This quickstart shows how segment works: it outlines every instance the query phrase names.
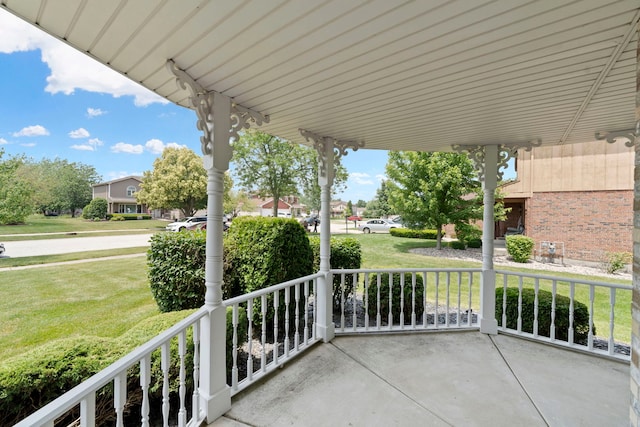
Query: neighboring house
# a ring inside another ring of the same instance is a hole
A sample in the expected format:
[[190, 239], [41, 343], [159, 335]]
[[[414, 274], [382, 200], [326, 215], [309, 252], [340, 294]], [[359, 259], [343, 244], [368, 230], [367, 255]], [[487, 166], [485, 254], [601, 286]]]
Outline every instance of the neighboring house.
[[564, 258], [598, 262], [605, 260], [607, 252], [632, 252], [634, 164], [634, 150], [621, 143], [609, 144], [604, 140], [585, 143], [538, 147], [529, 152], [520, 150], [516, 163], [517, 179], [502, 186], [505, 206], [512, 208], [507, 221], [496, 223], [496, 237], [504, 236], [508, 227], [517, 228], [520, 223], [524, 228], [524, 234], [534, 239], [537, 252], [544, 251], [544, 242], [563, 243], [556, 246], [558, 251], [564, 246]]
[[331, 201], [330, 206], [331, 204], [331, 216], [334, 217], [344, 217], [347, 209], [347, 202], [345, 202], [341, 200], [334, 200], [336, 201]]
[[146, 205], [137, 203], [135, 193], [140, 190], [140, 185], [142, 181], [142, 177], [136, 176], [125, 177], [93, 185], [93, 199], [98, 198], [103, 198], [107, 200], [108, 204], [108, 213], [112, 214], [117, 213], [147, 213], [147, 209]]
[[[306, 213], [306, 206], [300, 203], [298, 197], [294, 196], [286, 196], [279, 199], [277, 208], [278, 216], [283, 217], [299, 217]], [[256, 205], [256, 210], [252, 212], [243, 212], [243, 214], [261, 216], [272, 216], [273, 212], [274, 198], [261, 198], [257, 196], [253, 196], [252, 199]]]

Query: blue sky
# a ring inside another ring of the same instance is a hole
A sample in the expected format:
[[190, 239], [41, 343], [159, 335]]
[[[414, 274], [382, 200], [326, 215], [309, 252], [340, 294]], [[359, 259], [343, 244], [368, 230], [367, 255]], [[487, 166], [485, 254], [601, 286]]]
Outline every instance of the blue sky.
[[[25, 155], [36, 160], [58, 158], [94, 166], [105, 181], [129, 175], [138, 175], [153, 168], [153, 162], [166, 146], [185, 146], [200, 154], [200, 133], [196, 128], [196, 117], [193, 111], [174, 105], [0, 9], [0, 129], [0, 149], [5, 149], [5, 155]], [[387, 156], [385, 151], [361, 150], [349, 153], [342, 161], [350, 174], [347, 191], [337, 196], [345, 200], [373, 199], [383, 177]]]

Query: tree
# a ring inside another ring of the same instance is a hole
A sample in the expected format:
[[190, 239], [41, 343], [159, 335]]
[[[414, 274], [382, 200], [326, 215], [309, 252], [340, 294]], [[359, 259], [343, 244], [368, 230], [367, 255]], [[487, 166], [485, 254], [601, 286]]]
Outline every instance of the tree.
[[[235, 165], [234, 174], [238, 179], [240, 185], [248, 191], [255, 192], [261, 197], [272, 197], [274, 201], [272, 215], [277, 217], [277, 202], [282, 196], [304, 194], [303, 200], [312, 209], [320, 209], [320, 188], [318, 184], [317, 175], [318, 164], [316, 151], [308, 147], [299, 145], [256, 130], [251, 130], [244, 133], [234, 145], [234, 152], [233, 161]], [[342, 183], [346, 182], [346, 170], [338, 162], [336, 169], [336, 179], [334, 179], [334, 188], [339, 188]]]
[[366, 207], [367, 203], [364, 200], [360, 199], [359, 199], [356, 204], [357, 207], [362, 208]]
[[206, 208], [207, 202], [207, 173], [203, 165], [202, 159], [193, 151], [187, 148], [177, 148], [169, 147], [164, 150], [160, 158], [156, 159], [153, 164], [153, 170], [144, 172], [142, 182], [136, 196], [138, 203], [145, 204], [152, 209], [179, 209], [184, 216], [193, 216], [198, 209]]
[[25, 160], [19, 157], [13, 157], [6, 160], [1, 160], [5, 150], [0, 150], [0, 224], [4, 225], [24, 223], [28, 215], [32, 214], [32, 207], [31, 202], [32, 190], [27, 181], [21, 178], [16, 172]]
[[437, 248], [441, 249], [442, 230], [444, 225], [463, 222], [482, 217], [482, 209], [480, 185], [472, 164], [466, 155], [455, 153], [394, 152], [390, 152], [386, 169], [388, 177], [389, 199], [391, 204], [403, 218], [403, 223], [411, 228], [433, 228], [437, 230]]
[[347, 203], [346, 211], [345, 214], [346, 216], [350, 216], [354, 214], [353, 209], [353, 205], [350, 199]]
[[389, 190], [386, 181], [382, 181], [380, 187], [376, 192], [376, 195], [373, 200], [366, 204], [365, 217], [387, 217], [394, 212], [389, 202]]

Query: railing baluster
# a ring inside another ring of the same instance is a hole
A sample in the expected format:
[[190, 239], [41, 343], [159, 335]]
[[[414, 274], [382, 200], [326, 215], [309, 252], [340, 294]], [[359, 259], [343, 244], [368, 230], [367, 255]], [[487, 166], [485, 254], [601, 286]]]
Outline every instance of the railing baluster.
[[96, 396], [95, 391], [89, 393], [80, 403], [80, 427], [94, 427], [96, 421], [95, 417], [96, 405]]
[[461, 295], [462, 273], [458, 271], [457, 278], [458, 276], [458, 281], [457, 286], [458, 284], [457, 303], [456, 324], [457, 328], [461, 326]]
[[341, 274], [340, 293], [341, 310], [340, 317], [340, 330], [344, 332], [345, 326], [345, 300], [344, 296], [345, 278], [345, 274], [343, 273]]
[[534, 337], [538, 337], [538, 331], [539, 323], [538, 325], [539, 303], [539, 279], [535, 277], [534, 286], [534, 310], [533, 329], [533, 333]]
[[247, 360], [247, 377], [248, 381], [253, 381], [253, 297], [247, 301], [248, 332], [247, 333], [247, 344], [248, 346], [247, 351], [248, 355]]
[[518, 297], [518, 307], [517, 328], [517, 332], [520, 333], [522, 332], [522, 300], [523, 284], [523, 280], [522, 276], [519, 277], [518, 290], [519, 290]]
[[279, 292], [277, 289], [274, 293], [274, 300], [273, 304], [274, 310], [274, 337], [273, 360], [274, 366], [278, 366], [279, 362], [279, 355], [278, 344], [279, 342], [278, 337], [279, 332], [278, 328], [279, 318], [278, 314], [279, 308]]
[[450, 314], [450, 287], [451, 277], [450, 272], [446, 272], [446, 299], [445, 308], [446, 306], [445, 313], [445, 326], [448, 328], [450, 325], [449, 312]]
[[[313, 298], [314, 302], [313, 303], [314, 309], [313, 314], [312, 329], [312, 338], [314, 341], [317, 339], [317, 335], [316, 330], [318, 311], [314, 308], [317, 307], [317, 278], [313, 280]], [[308, 301], [307, 304], [308, 306]]]
[[116, 427], [124, 427], [124, 408], [126, 403], [127, 393], [127, 372], [125, 371], [117, 375], [114, 379], [114, 407], [116, 415]]
[[555, 311], [556, 305], [557, 282], [554, 278], [554, 280], [552, 280], [552, 297], [551, 316], [550, 335], [550, 339], [551, 341], [555, 341], [555, 325], [556, 309]]
[[393, 316], [392, 312], [393, 306], [393, 273], [389, 273], [388, 276], [388, 285], [389, 289], [388, 296], [388, 314], [387, 312], [388, 318], [388, 329], [392, 329], [393, 323]]
[[589, 285], [589, 314], [588, 337], [588, 349], [593, 351], [593, 342], [594, 338], [593, 331], [594, 311], [595, 289], [595, 285]]
[[294, 286], [295, 309], [294, 316], [295, 320], [294, 341], [294, 347], [295, 351], [299, 351], [300, 339], [300, 320], [299, 316], [300, 310], [300, 288], [301, 284], [299, 283]]
[[507, 329], [507, 317], [506, 313], [507, 307], [507, 296], [508, 282], [508, 278], [506, 274], [503, 274], [503, 291], [502, 312], [502, 329], [505, 330]]
[[150, 374], [150, 355], [147, 355], [140, 360], [140, 384], [142, 392], [141, 420], [142, 427], [149, 427], [149, 413], [150, 409], [149, 404], [149, 396]]
[[416, 328], [416, 314], [415, 310], [416, 302], [415, 297], [416, 299], [416, 283], [417, 281], [416, 272], [412, 272], [412, 293], [411, 291], [412, 299], [411, 321], [412, 330]]
[[352, 324], [354, 333], [357, 329], [358, 325], [357, 302], [356, 294], [357, 284], [357, 273], [352, 273], [352, 280], [351, 285], [352, 293], [351, 297], [352, 305]]
[[575, 284], [572, 280], [570, 283], [570, 296], [569, 319], [569, 324], [568, 335], [569, 341], [568, 341], [570, 345], [574, 344], [574, 306], [575, 288]]
[[615, 317], [616, 289], [611, 287], [610, 292], [610, 312], [609, 331], [608, 350], [608, 354], [612, 355], [614, 354], [615, 344], [614, 329], [615, 321], [614, 323]]
[[364, 309], [364, 313], [365, 331], [369, 331], [369, 275], [365, 273], [364, 276], [364, 292], [363, 299]]
[[290, 344], [289, 333], [290, 325], [289, 327], [290, 321], [290, 312], [289, 314], [290, 306], [290, 293], [291, 287], [286, 287], [284, 296], [285, 300], [285, 335], [284, 344], [285, 342], [284, 351], [284, 357], [287, 358], [289, 357]]
[[266, 372], [266, 353], [265, 349], [266, 345], [267, 316], [267, 295], [262, 294], [261, 299], [261, 306], [260, 304], [261, 312], [261, 321], [262, 319], [261, 327], [262, 331], [261, 336], [261, 370], [263, 373]]
[[162, 396], [162, 407], [163, 423], [163, 427], [169, 427], [169, 411], [170, 407], [169, 400], [169, 377], [170, 355], [170, 341], [164, 343], [161, 347], [161, 369], [163, 377]]
[[238, 384], [238, 368], [237, 363], [238, 341], [238, 335], [239, 313], [239, 304], [234, 304], [232, 307], [232, 327], [233, 331], [232, 336], [232, 347], [231, 351], [232, 359], [232, 367], [231, 371], [232, 377], [232, 389], [237, 390]]
[[467, 326], [471, 327], [472, 323], [473, 314], [472, 305], [472, 294], [474, 273], [473, 272], [469, 272], [468, 285], [469, 290], [468, 291], [468, 300], [467, 321]]
[[435, 299], [434, 320], [434, 327], [437, 329], [439, 326], [439, 293], [439, 281], [440, 275], [437, 271], [435, 274]]
[[377, 307], [376, 322], [376, 326], [377, 330], [380, 330], [381, 326], [381, 290], [380, 292], [381, 284], [381, 273], [378, 273], [376, 277], [377, 277]]
[[[304, 329], [303, 342], [305, 346], [308, 344], [308, 334], [309, 330], [308, 319], [309, 315], [308, 311], [309, 307], [309, 284], [305, 280], [304, 287]], [[314, 300], [314, 317], [317, 312], [317, 305]], [[311, 334], [315, 337], [315, 323]], [[314, 294], [315, 297], [315, 291]]]
[[192, 332], [192, 338], [194, 345], [194, 351], [193, 360], [194, 366], [193, 375], [194, 389], [192, 399], [192, 418], [196, 420], [200, 411], [199, 404], [200, 406], [199, 385], [200, 359], [200, 322], [193, 323]]
[[[187, 419], [186, 420], [187, 414], [185, 401], [186, 395], [186, 369], [185, 365], [186, 349], [186, 333], [183, 329], [178, 336], [178, 353], [180, 361], [179, 376], [179, 400], [178, 423], [178, 427], [186, 427]], [[125, 393], [126, 391], [126, 382], [125, 384]]]
[[404, 292], [405, 280], [405, 276], [402, 272], [402, 274], [400, 274], [400, 291], [399, 289], [400, 295], [400, 330], [404, 329]]
[[427, 284], [428, 274], [425, 270], [423, 273], [423, 328], [427, 330], [428, 320], [428, 314], [427, 303], [428, 299], [427, 294]]

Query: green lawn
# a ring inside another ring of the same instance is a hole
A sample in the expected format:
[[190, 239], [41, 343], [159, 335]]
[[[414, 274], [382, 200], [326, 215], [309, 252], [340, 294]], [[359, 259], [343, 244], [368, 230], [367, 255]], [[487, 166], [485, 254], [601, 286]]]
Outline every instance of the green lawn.
[[[146, 232], [153, 232], [165, 229], [167, 222], [159, 220], [139, 220], [117, 221], [102, 221], [96, 222], [85, 220], [79, 217], [73, 218], [69, 216], [46, 217], [42, 215], [32, 215], [27, 218], [26, 224], [16, 225], [0, 225], [0, 240], [10, 240], [6, 237], [15, 234], [48, 233], [87, 232], [117, 230], [136, 230], [140, 229]], [[36, 238], [42, 238], [41, 235]]]
[[[94, 335], [115, 338], [142, 320], [159, 312], [149, 290], [146, 269], [146, 257], [140, 257], [0, 272], [2, 276], [0, 291], [0, 359], [21, 353], [26, 349], [56, 338], [81, 335]], [[352, 237], [362, 242], [363, 268], [465, 268], [481, 266], [479, 262], [463, 262], [408, 253], [408, 249], [435, 245], [432, 241], [396, 238], [385, 234], [373, 234], [369, 235], [348, 233], [348, 237]], [[628, 342], [631, 328], [630, 304], [631, 292], [618, 292], [616, 316], [616, 339]], [[32, 263], [52, 262], [128, 253], [143, 253], [145, 248], [134, 248], [83, 254], [70, 254], [56, 256], [25, 258], [23, 262]], [[596, 298], [596, 325], [600, 335], [608, 335], [608, 294], [597, 293]], [[620, 283], [629, 283], [624, 281], [580, 276], [572, 276], [584, 279]], [[576, 295], [578, 300], [588, 303], [588, 295], [581, 289]], [[457, 291], [454, 287], [451, 305], [456, 305]], [[517, 287], [517, 279], [512, 279], [508, 285]], [[560, 286], [559, 291], [566, 294], [566, 287]], [[467, 298], [463, 287], [463, 302]], [[477, 296], [472, 303], [477, 307]], [[518, 270], [511, 268], [500, 268], [504, 270]], [[554, 276], [570, 276], [553, 273]], [[538, 274], [549, 274], [540, 270]]]

